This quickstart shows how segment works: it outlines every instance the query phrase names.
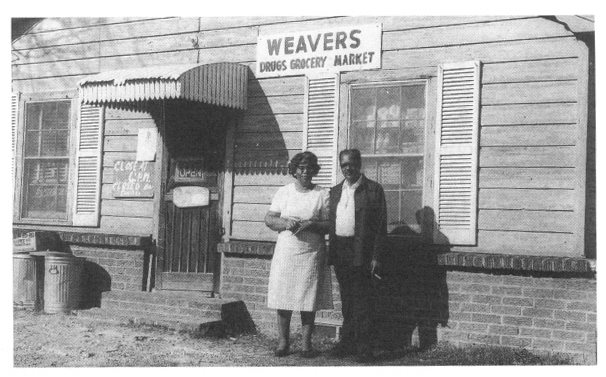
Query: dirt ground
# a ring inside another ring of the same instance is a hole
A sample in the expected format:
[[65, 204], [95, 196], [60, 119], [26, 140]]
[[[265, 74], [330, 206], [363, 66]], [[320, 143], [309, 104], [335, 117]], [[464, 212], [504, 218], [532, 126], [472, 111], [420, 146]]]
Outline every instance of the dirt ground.
[[[236, 338], [197, 338], [192, 334], [154, 327], [135, 325], [121, 325], [70, 315], [56, 314], [52, 315], [39, 313], [27, 310], [14, 310], [14, 367], [99, 367], [202, 366], [278, 366], [297, 365], [302, 366], [325, 365], [354, 365], [353, 360], [341, 360], [329, 358], [321, 354], [313, 359], [303, 359], [298, 353], [300, 339], [294, 334], [293, 354], [282, 358], [275, 358], [271, 350], [275, 341], [261, 335], [247, 335]], [[329, 339], [316, 339], [316, 349], [325, 351], [332, 345]]]
[[[338, 359], [329, 357], [327, 352], [334, 344], [332, 339], [318, 336], [314, 337], [314, 347], [318, 352], [318, 356], [312, 359], [305, 359], [299, 355], [301, 336], [293, 333], [291, 348], [293, 354], [280, 358], [274, 357], [272, 350], [277, 341], [262, 335], [245, 335], [235, 338], [221, 338], [201, 337], [191, 333], [140, 325], [122, 325], [101, 320], [61, 314], [50, 315], [28, 310], [13, 310], [14, 338], [14, 367], [34, 368], [39, 367], [175, 367], [220, 366], [224, 367], [243, 366], [359, 366], [352, 358]], [[458, 348], [444, 343], [423, 352], [413, 348], [387, 352], [379, 352], [373, 366], [434, 365], [554, 365], [571, 364], [570, 360], [556, 356], [538, 356], [523, 349], [512, 349], [481, 346], [473, 346]], [[389, 368], [396, 371], [400, 368]]]

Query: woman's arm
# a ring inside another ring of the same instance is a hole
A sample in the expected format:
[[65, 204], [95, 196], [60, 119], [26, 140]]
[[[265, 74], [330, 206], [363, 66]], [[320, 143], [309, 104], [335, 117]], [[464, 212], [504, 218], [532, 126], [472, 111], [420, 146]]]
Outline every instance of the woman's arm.
[[280, 232], [285, 230], [289, 230], [293, 231], [300, 226], [300, 222], [294, 219], [286, 218], [280, 218], [281, 214], [278, 212], [268, 211], [265, 217], [265, 224], [271, 229], [275, 231]]
[[304, 230], [314, 232], [321, 234], [328, 234], [330, 227], [330, 221], [326, 220], [307, 220], [302, 222], [299, 228], [299, 232]]

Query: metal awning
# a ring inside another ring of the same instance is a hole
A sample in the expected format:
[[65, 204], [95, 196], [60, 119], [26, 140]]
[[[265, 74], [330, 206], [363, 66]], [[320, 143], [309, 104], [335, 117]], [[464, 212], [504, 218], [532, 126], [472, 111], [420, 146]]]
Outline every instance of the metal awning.
[[214, 105], [230, 107], [238, 109], [246, 109], [247, 99], [247, 89], [248, 67], [240, 64], [221, 62], [223, 63], [158, 66], [154, 66], [102, 72], [82, 79], [79, 83], [80, 98], [85, 103], [125, 102], [170, 99], [185, 99]]

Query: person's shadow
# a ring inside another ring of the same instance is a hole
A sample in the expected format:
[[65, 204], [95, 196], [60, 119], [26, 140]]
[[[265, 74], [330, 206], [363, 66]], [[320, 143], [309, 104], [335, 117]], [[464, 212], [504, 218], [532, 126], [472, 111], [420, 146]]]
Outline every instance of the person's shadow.
[[420, 231], [415, 230], [406, 225], [400, 226], [390, 232], [388, 249], [381, 269], [382, 279], [376, 280], [375, 325], [377, 348], [388, 352], [383, 352], [384, 357], [397, 357], [400, 353], [418, 349], [425, 349], [437, 343], [437, 326], [447, 326], [449, 316], [448, 293], [445, 268], [437, 264], [438, 254], [450, 251], [447, 238], [437, 231], [433, 208], [425, 207], [415, 213]]

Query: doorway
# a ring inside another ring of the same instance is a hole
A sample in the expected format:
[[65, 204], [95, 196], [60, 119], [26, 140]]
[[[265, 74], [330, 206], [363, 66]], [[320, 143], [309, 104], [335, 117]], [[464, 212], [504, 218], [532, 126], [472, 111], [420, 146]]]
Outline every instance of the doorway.
[[[158, 240], [158, 260], [156, 278], [156, 288], [161, 290], [192, 291], [202, 292], [211, 296], [218, 291], [220, 259], [216, 249], [222, 235], [222, 205], [225, 152], [225, 138], [229, 115], [228, 111], [217, 107], [182, 101], [174, 101], [165, 103], [163, 170], [164, 187], [160, 205], [160, 212]], [[182, 199], [186, 195], [185, 205]]]

